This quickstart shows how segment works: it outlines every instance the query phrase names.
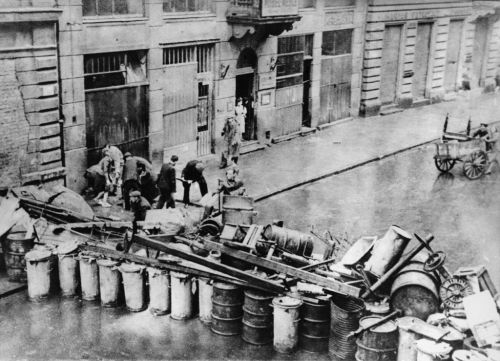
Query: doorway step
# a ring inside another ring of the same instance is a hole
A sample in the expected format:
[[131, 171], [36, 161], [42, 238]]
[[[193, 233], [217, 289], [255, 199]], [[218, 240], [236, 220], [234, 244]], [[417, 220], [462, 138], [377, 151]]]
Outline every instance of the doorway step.
[[401, 108], [395, 104], [388, 104], [390, 105], [385, 105], [380, 108], [380, 112], [379, 114], [383, 116], [383, 115], [387, 115], [396, 113], [404, 111], [403, 110], [403, 108]]
[[256, 151], [262, 150], [266, 147], [257, 140], [253, 140], [251, 141], [246, 141], [242, 142], [240, 150], [240, 154], [247, 154]]
[[427, 105], [431, 104], [431, 100], [430, 99], [422, 98], [420, 99], [414, 99], [412, 105], [413, 108]]

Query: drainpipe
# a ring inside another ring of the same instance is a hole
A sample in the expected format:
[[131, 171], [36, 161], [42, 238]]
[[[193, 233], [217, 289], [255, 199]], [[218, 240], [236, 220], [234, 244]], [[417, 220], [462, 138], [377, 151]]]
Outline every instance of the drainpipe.
[[[66, 169], [65, 153], [64, 136], [64, 125], [65, 119], [64, 115], [62, 111], [62, 90], [61, 71], [60, 67], [59, 46], [59, 23], [57, 22], [55, 23], [56, 35], [56, 53], [57, 61], [58, 83], [59, 110], [59, 116], [60, 138], [61, 158], [62, 166]], [[65, 170], [64, 181], [64, 185], [66, 188], [67, 184], [66, 172]]]

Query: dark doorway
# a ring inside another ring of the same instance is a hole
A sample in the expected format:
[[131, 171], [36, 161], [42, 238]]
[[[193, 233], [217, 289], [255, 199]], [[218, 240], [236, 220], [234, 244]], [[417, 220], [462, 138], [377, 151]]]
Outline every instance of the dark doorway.
[[244, 74], [236, 76], [236, 99], [243, 98], [245, 106], [247, 110], [247, 114], [245, 122], [245, 133], [243, 133], [243, 140], [254, 140], [256, 132], [255, 125], [255, 116], [253, 106], [253, 95], [254, 73]]
[[311, 69], [312, 59], [304, 59], [303, 74], [303, 97], [302, 120], [302, 125], [305, 127], [310, 127], [311, 125], [310, 99], [311, 77]]

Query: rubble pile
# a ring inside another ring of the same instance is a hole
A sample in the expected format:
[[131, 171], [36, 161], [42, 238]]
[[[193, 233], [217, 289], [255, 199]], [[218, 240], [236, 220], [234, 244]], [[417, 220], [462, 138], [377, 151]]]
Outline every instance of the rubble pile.
[[[240, 335], [246, 342], [257, 345], [272, 344], [277, 352], [290, 353], [300, 348], [312, 352], [327, 352], [332, 360], [500, 360], [500, 325], [498, 293], [484, 266], [462, 267], [452, 273], [445, 266], [446, 254], [434, 250], [435, 237], [412, 234], [393, 224], [384, 235], [362, 237], [347, 247], [334, 237], [323, 237], [286, 228], [280, 220], [268, 225], [253, 224], [253, 200], [247, 197], [227, 196], [217, 217], [210, 217], [195, 225], [183, 226], [183, 217], [165, 212], [151, 211], [145, 222], [126, 222], [95, 217], [85, 209], [85, 214], [50, 202], [50, 198], [41, 201], [28, 192], [14, 192], [0, 198], [0, 231], [6, 268], [12, 280], [28, 283], [28, 296], [35, 301], [47, 299], [56, 287], [62, 296], [79, 297], [87, 301], [100, 301], [103, 307], [126, 306], [129, 311], [136, 312], [149, 308], [157, 316], [169, 314], [178, 321], [195, 317], [194, 299], [198, 296], [200, 320], [221, 336]], [[341, 257], [337, 257], [338, 249], [347, 248]]]

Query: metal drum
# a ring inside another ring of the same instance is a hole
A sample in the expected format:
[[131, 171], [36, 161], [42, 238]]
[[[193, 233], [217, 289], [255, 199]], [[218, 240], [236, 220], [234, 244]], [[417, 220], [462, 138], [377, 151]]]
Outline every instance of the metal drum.
[[299, 327], [299, 344], [301, 349], [308, 352], [327, 352], [328, 348], [330, 329], [330, 306], [328, 302], [322, 302], [317, 304], [304, 301], [303, 305], [301, 308], [301, 321]]
[[58, 262], [58, 267], [59, 283], [62, 295], [66, 297], [72, 297], [76, 295], [78, 287], [78, 275], [79, 263], [77, 255], [78, 249], [78, 244], [74, 241], [69, 243], [64, 243], [57, 248]]
[[273, 299], [274, 314], [273, 312], [274, 320], [273, 328], [274, 332], [273, 341], [273, 346], [276, 351], [282, 353], [290, 353], [296, 350], [298, 343], [298, 327], [300, 319], [300, 308], [302, 304], [301, 300], [285, 296], [283, 297], [277, 297]]
[[35, 237], [25, 238], [26, 232], [16, 232], [14, 233], [9, 233], [3, 242], [3, 253], [9, 281], [14, 282], [20, 282], [24, 283], [27, 282], [25, 254], [33, 249]]
[[370, 329], [369, 327], [381, 319], [381, 316], [370, 316], [360, 319], [360, 327], [367, 329], [359, 338], [356, 342], [357, 344], [356, 361], [396, 361], [398, 348], [398, 329], [396, 325], [393, 321], [388, 321], [380, 325]]
[[403, 311], [405, 316], [413, 316], [426, 321], [429, 315], [436, 313], [439, 309], [439, 298], [438, 294], [439, 284], [439, 280], [434, 274], [424, 271], [424, 264], [420, 262], [411, 262], [399, 272], [393, 282], [391, 289], [391, 309], [399, 309]]
[[121, 283], [121, 277], [120, 273], [118, 269], [118, 262], [111, 260], [105, 259], [101, 259], [96, 262], [99, 268], [99, 285], [100, 289], [101, 305], [105, 307], [117, 307], [119, 302], [119, 298]]
[[252, 290], [247, 290], [244, 292], [245, 296], [243, 310], [243, 315], [242, 338], [245, 342], [256, 345], [264, 345], [272, 342], [273, 338], [273, 310], [271, 305], [273, 297], [272, 295]]
[[242, 308], [243, 302], [243, 291], [238, 287], [231, 284], [216, 282], [213, 284], [212, 307], [212, 315], [211, 330], [215, 333], [226, 336], [237, 335], [241, 333], [242, 329], [242, 321], [241, 323], [243, 312]]
[[350, 297], [336, 296], [331, 300], [331, 320], [330, 325], [329, 354], [331, 359], [335, 361], [338, 360], [353, 360], [357, 349], [355, 339], [348, 339], [349, 333], [356, 330], [359, 326], [359, 321], [363, 315], [365, 308], [364, 302], [360, 299]]
[[27, 266], [28, 293], [30, 300], [37, 302], [49, 297], [51, 285], [51, 264], [50, 259], [52, 255], [50, 251], [44, 250], [33, 250], [25, 254], [25, 258]]

